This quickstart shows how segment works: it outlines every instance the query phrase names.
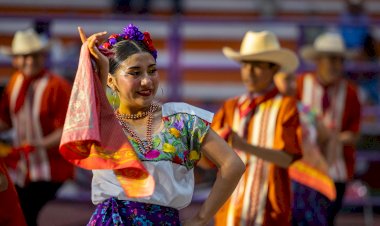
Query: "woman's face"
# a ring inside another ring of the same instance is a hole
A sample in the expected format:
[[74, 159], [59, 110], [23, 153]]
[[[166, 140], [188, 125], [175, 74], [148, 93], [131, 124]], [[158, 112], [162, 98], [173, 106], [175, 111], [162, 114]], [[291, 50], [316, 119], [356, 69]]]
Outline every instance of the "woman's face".
[[119, 94], [120, 102], [120, 108], [129, 108], [131, 111], [138, 110], [149, 107], [155, 96], [159, 83], [159, 77], [156, 66], [156, 62], [152, 55], [146, 52], [140, 52], [142, 53], [137, 53], [130, 56], [123, 62], [119, 66], [113, 76], [109, 76], [108, 85]]
[[279, 67], [277, 65], [266, 62], [256, 61], [248, 61], [246, 62], [242, 62], [241, 71], [242, 80], [248, 91], [254, 93], [252, 92], [258, 93], [262, 92], [268, 88], [273, 82], [273, 77], [278, 70]]

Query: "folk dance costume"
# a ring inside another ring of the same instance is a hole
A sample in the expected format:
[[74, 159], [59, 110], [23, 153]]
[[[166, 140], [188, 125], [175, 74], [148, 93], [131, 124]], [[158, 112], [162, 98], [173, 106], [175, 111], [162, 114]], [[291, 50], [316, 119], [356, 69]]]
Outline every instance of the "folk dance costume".
[[[360, 121], [360, 111], [361, 107], [358, 98], [357, 87], [342, 78], [337, 84], [326, 87], [324, 87], [319, 83], [315, 74], [311, 73], [307, 73], [300, 76], [297, 81], [298, 92], [297, 94], [303, 105], [310, 109], [323, 124], [328, 129], [338, 134], [345, 131], [350, 131], [356, 133], [359, 131]], [[335, 182], [336, 190], [336, 204], [340, 207], [345, 189], [346, 182], [353, 178], [354, 173], [355, 149], [354, 145], [344, 145], [331, 139], [324, 147], [320, 147], [321, 151], [326, 157], [328, 168], [328, 175]]]
[[[273, 89], [261, 96], [253, 98], [248, 95], [244, 95], [238, 98], [234, 98], [226, 101], [223, 106], [215, 116], [213, 124], [213, 129], [217, 130], [227, 126], [231, 128], [241, 136], [246, 139], [248, 143], [259, 146], [288, 152], [298, 158], [301, 156], [300, 144], [298, 139], [297, 132], [300, 126], [296, 104], [296, 100], [292, 98], [283, 96], [279, 94], [277, 89]], [[246, 171], [234, 192], [228, 201], [216, 215], [215, 220], [215, 225], [290, 225], [291, 219], [291, 211], [290, 206], [291, 198], [289, 177], [287, 170], [265, 161], [253, 155], [236, 150], [241, 158], [246, 164]]]
[[17, 72], [11, 77], [10, 81], [5, 90], [0, 105], [1, 106], [0, 119], [8, 125], [14, 128], [13, 145], [14, 150], [5, 159], [11, 177], [17, 189], [23, 211], [28, 223], [35, 224], [38, 213], [45, 203], [54, 198], [56, 192], [63, 183], [65, 181], [73, 177], [73, 166], [63, 159], [58, 150], [58, 146], [50, 148], [38, 147], [31, 146], [30, 144], [41, 143], [44, 137], [63, 127], [70, 95], [71, 87], [68, 82], [58, 76], [46, 71], [44, 71], [31, 79]]
[[[135, 226], [140, 223], [150, 225], [160, 224], [165, 225], [179, 225], [178, 210], [184, 208], [190, 204], [194, 188], [194, 167], [196, 163], [200, 158], [200, 147], [203, 139], [210, 127], [210, 123], [212, 119], [212, 114], [203, 110], [197, 108], [183, 103], [167, 103], [162, 106], [162, 118], [164, 123], [160, 129], [160, 132], [153, 136], [153, 149], [145, 153], [137, 152], [138, 157], [155, 181], [155, 190], [151, 196], [135, 198], [127, 197], [118, 183], [115, 175], [112, 170], [93, 170], [92, 193], [92, 201], [98, 206], [89, 224], [98, 226], [98, 219], [102, 217], [102, 210], [107, 207], [106, 217], [111, 217], [116, 211], [111, 209], [116, 203], [121, 209], [120, 217], [122, 222], [127, 222], [130, 218]], [[138, 143], [129, 135], [130, 141], [135, 150], [138, 150]], [[93, 224], [92, 220], [97, 223]]]
[[152, 132], [152, 149], [145, 148], [144, 141], [140, 141], [135, 137], [124, 127], [124, 131], [108, 101], [98, 78], [92, 71], [89, 52], [86, 43], [82, 46], [79, 66], [74, 85], [60, 150], [67, 159], [76, 165], [93, 171], [92, 190], [92, 202], [98, 206], [87, 225], [180, 225], [178, 211], [190, 204], [194, 188], [194, 176], [193, 169], [200, 157], [200, 147], [203, 139], [209, 130], [213, 114], [204, 110], [182, 103], [167, 103], [162, 106], [162, 123], [160, 128], [155, 128]]
[[[358, 132], [360, 124], [360, 104], [358, 97], [357, 88], [352, 84], [342, 79], [336, 86], [322, 87], [313, 73], [308, 73], [299, 77], [297, 83], [298, 91], [298, 95], [303, 104], [316, 112], [316, 114], [322, 118], [322, 122], [330, 129], [339, 132], [347, 131]], [[327, 156], [327, 160], [329, 164], [329, 174], [335, 181], [344, 182], [353, 177], [354, 171], [354, 166], [355, 148], [352, 146], [344, 146], [336, 144], [329, 145], [328, 150], [322, 150]]]
[[313, 226], [327, 225], [327, 215], [329, 202], [335, 200], [336, 194], [334, 182], [328, 174], [328, 168], [327, 163], [318, 145], [317, 140], [316, 120], [318, 120], [315, 113], [301, 103], [299, 103], [298, 106], [302, 131], [299, 131], [302, 140], [303, 158], [293, 163], [289, 168], [289, 175], [292, 180], [292, 193], [293, 197], [292, 202], [292, 222], [293, 226]]
[[24, 144], [33, 143], [36, 141], [42, 141], [43, 137], [54, 131], [55, 129], [62, 128], [65, 120], [66, 112], [70, 96], [71, 86], [62, 78], [47, 71], [44, 71], [30, 82], [22, 74], [17, 72], [12, 76], [4, 94], [1, 104], [2, 110], [0, 116], [1, 120], [12, 126], [16, 132], [13, 141], [13, 146], [15, 150], [7, 160], [15, 169], [10, 168], [10, 173], [13, 178], [16, 185], [23, 188], [26, 183], [38, 181], [47, 181], [62, 182], [73, 177], [73, 167], [62, 158], [58, 151], [58, 147], [48, 149], [40, 148], [36, 149], [32, 147]]

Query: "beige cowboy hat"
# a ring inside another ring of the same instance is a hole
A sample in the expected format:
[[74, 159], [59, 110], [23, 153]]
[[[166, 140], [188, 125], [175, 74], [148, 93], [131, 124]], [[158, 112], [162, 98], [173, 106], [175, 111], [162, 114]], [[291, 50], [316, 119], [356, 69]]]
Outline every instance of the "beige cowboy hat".
[[224, 47], [223, 52], [226, 57], [239, 62], [246, 61], [260, 61], [269, 62], [277, 64], [281, 66], [281, 70], [289, 72], [293, 72], [298, 68], [299, 62], [297, 55], [292, 51], [288, 49], [281, 48], [280, 44], [277, 38], [273, 33], [268, 31], [264, 31], [258, 32], [248, 31], [245, 35], [243, 39], [241, 44], [240, 51], [236, 51], [229, 47]]
[[315, 40], [312, 46], [306, 46], [301, 49], [300, 53], [302, 57], [308, 60], [312, 60], [321, 55], [325, 55], [328, 54], [341, 56], [345, 58], [350, 56], [354, 54], [352, 53], [351, 53], [346, 49], [343, 38], [340, 34], [333, 32], [327, 32], [318, 36]]
[[6, 55], [12, 56], [13, 55], [25, 55], [40, 52], [45, 51], [51, 46], [49, 45], [51, 44], [42, 42], [42, 41], [34, 29], [29, 29], [25, 30], [21, 30], [16, 32], [12, 41], [11, 47], [3, 47], [5, 46], [0, 47], [0, 52]]

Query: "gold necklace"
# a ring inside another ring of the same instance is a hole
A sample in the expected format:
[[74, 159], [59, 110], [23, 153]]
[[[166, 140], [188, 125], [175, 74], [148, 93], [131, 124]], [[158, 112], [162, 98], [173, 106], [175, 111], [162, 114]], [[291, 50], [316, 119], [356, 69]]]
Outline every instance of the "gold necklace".
[[[123, 128], [125, 132], [129, 133], [136, 141], [138, 143], [139, 151], [144, 155], [148, 152], [153, 149], [152, 135], [152, 131], [153, 113], [159, 108], [159, 104], [151, 104], [151, 105], [145, 116], [148, 115], [147, 129], [146, 132], [146, 141], [143, 141], [132, 128], [128, 124], [125, 117], [117, 111], [115, 113], [116, 116]], [[133, 120], [140, 119], [138, 118], [130, 118]]]
[[117, 117], [119, 117], [123, 119], [130, 119], [135, 120], [143, 118], [147, 116], [149, 112], [150, 108], [149, 110], [141, 113], [135, 114], [126, 114], [120, 113], [117, 109], [116, 111], [115, 113], [119, 116]]

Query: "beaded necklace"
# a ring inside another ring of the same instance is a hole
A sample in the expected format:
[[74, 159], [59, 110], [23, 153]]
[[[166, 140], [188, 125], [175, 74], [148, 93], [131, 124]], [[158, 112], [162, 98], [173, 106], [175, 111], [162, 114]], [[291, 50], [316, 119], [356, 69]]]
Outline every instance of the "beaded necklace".
[[[156, 104], [151, 104], [148, 111], [140, 114], [133, 114], [129, 115], [125, 114], [122, 114], [117, 111], [115, 113], [116, 116], [123, 128], [125, 132], [129, 133], [133, 138], [137, 141], [139, 149], [140, 152], [145, 155], [148, 152], [153, 149], [152, 136], [152, 131], [153, 113], [156, 112], [160, 105]], [[132, 128], [128, 124], [126, 120], [126, 119], [130, 119], [134, 120], [146, 117], [147, 115], [148, 117], [147, 127], [146, 134], [146, 140], [142, 140]]]

